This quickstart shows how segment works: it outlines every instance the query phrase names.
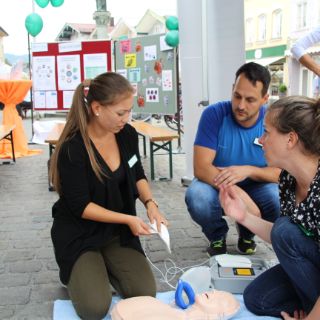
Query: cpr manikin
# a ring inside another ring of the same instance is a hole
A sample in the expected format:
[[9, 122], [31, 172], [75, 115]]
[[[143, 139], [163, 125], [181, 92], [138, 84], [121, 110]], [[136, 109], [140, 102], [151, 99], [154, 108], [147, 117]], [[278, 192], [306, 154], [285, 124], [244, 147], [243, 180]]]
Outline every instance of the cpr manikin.
[[240, 306], [239, 302], [235, 299], [231, 293], [215, 290], [195, 295], [195, 303], [184, 310], [178, 308], [175, 304], [171, 305], [166, 304], [152, 297], [142, 296], [122, 300], [116, 304], [111, 313], [112, 320], [168, 320], [212, 320], [227, 319], [239, 311]]

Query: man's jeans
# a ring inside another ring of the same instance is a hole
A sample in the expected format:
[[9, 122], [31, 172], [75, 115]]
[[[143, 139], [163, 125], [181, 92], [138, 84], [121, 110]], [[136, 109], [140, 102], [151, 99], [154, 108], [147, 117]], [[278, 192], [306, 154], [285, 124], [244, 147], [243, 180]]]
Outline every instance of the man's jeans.
[[246, 307], [252, 312], [259, 315], [266, 315], [280, 317], [280, 312], [283, 311], [289, 312], [292, 316], [294, 310], [303, 310], [309, 313], [320, 294], [320, 259], [319, 244], [304, 234], [297, 225], [291, 222], [290, 218], [286, 217], [280, 217], [274, 224], [271, 234], [272, 245], [280, 263], [276, 266], [264, 272], [247, 287], [244, 293], [244, 299]]
[[[185, 200], [189, 212], [193, 220], [202, 227], [202, 230], [210, 242], [225, 238], [229, 229], [226, 221], [223, 217], [223, 211], [220, 204], [218, 190], [206, 183], [194, 178], [192, 182], [186, 191]], [[263, 183], [247, 180], [246, 183], [238, 184], [254, 201], [260, 209], [263, 219], [273, 222], [279, 217], [280, 206], [278, 184], [272, 183]], [[247, 229], [238, 224], [240, 237], [247, 239], [252, 239], [254, 235]]]

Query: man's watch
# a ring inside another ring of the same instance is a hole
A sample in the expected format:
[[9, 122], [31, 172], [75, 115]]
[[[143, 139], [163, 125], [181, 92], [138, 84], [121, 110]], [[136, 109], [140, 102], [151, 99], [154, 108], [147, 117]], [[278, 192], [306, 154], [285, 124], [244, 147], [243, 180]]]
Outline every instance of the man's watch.
[[147, 199], [144, 203], [144, 205], [147, 209], [147, 204], [150, 202], [152, 202], [157, 206], [155, 207], [159, 207], [158, 203], [157, 202], [157, 201], [152, 198]]

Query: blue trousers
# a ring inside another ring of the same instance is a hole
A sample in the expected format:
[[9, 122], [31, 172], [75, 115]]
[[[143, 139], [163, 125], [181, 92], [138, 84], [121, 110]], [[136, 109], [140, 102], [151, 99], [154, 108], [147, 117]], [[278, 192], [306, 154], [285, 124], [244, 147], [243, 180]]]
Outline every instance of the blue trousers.
[[[226, 237], [229, 228], [226, 221], [223, 217], [223, 211], [220, 204], [218, 190], [210, 185], [195, 178], [186, 191], [185, 200], [188, 210], [192, 218], [197, 224], [201, 226], [203, 232], [210, 242]], [[238, 186], [248, 193], [260, 209], [263, 219], [273, 222], [279, 217], [280, 207], [278, 185], [274, 183], [262, 183], [253, 181], [247, 179], [246, 183], [240, 184]], [[240, 225], [238, 225], [239, 233], [240, 237], [247, 239], [252, 239], [254, 235], [247, 229]]]
[[247, 308], [252, 312], [258, 315], [265, 315], [279, 317], [282, 310], [288, 312], [292, 315], [294, 310], [301, 309], [309, 313], [320, 294], [320, 253], [318, 243], [304, 234], [296, 224], [292, 223], [288, 217], [280, 217], [274, 224], [271, 234], [272, 245], [280, 263], [274, 267], [264, 272], [251, 283], [245, 290], [244, 295], [244, 301]]

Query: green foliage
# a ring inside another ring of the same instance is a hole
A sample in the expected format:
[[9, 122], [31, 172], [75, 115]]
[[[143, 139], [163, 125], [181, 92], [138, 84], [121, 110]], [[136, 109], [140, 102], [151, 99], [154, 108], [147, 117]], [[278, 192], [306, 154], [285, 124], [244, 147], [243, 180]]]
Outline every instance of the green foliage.
[[278, 88], [279, 92], [284, 93], [287, 91], [287, 86], [283, 83], [281, 83]]

